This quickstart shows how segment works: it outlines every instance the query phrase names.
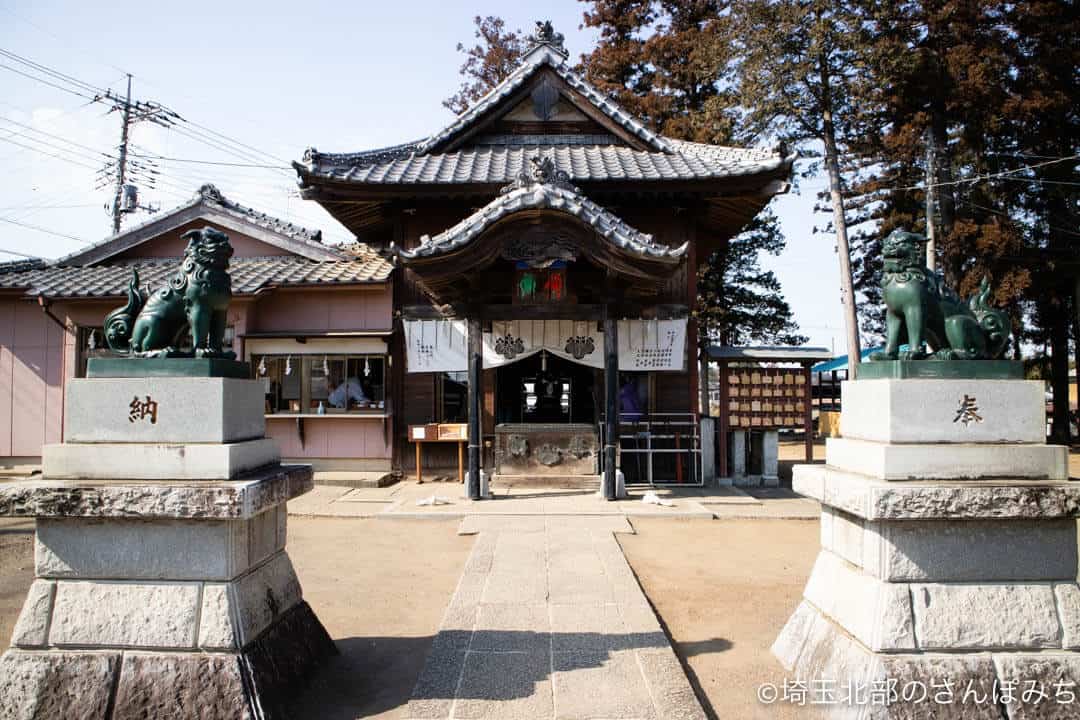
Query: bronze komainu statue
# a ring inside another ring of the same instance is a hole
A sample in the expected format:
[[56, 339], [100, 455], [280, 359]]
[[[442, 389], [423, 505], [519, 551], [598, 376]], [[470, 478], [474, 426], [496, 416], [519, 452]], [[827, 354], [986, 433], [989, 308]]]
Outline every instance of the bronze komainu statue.
[[[987, 304], [990, 293], [989, 280], [984, 278], [977, 293], [965, 304], [956, 292], [945, 285], [943, 279], [925, 266], [924, 245], [927, 240], [924, 236], [899, 229], [894, 231], [885, 239], [883, 250], [884, 260], [883, 297], [886, 307], [887, 341], [885, 350], [870, 356], [871, 360], [912, 360], [930, 357], [923, 344], [928, 344], [936, 360], [973, 359], [996, 359], [1003, 356], [1012, 326], [1006, 313]], [[910, 349], [899, 353], [899, 346], [906, 342]]]
[[227, 234], [210, 227], [186, 232], [181, 238], [188, 240], [181, 266], [169, 282], [152, 293], [148, 289], [140, 290], [137, 270], [133, 270], [126, 305], [113, 311], [105, 317], [104, 332], [109, 347], [115, 351], [140, 356], [177, 356], [184, 333], [189, 330], [195, 357], [235, 358], [235, 353], [222, 350], [228, 307], [232, 295], [228, 264], [233, 252]]

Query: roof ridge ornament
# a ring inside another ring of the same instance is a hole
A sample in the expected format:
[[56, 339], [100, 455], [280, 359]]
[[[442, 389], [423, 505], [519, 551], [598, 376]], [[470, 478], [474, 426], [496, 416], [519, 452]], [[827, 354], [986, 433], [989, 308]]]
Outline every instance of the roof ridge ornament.
[[204, 199], [214, 201], [220, 203], [224, 201], [224, 196], [214, 184], [210, 183], [205, 183], [199, 188], [198, 195]]
[[564, 35], [555, 31], [550, 20], [535, 21], [535, 29], [533, 33], [526, 37], [526, 41], [530, 44], [526, 52], [526, 56], [530, 54], [541, 47], [546, 46], [551, 48], [565, 59], [569, 57], [569, 53], [564, 46]]
[[572, 184], [569, 173], [556, 167], [554, 160], [550, 157], [542, 157], [538, 155], [529, 158], [532, 168], [524, 168], [520, 171], [512, 182], [501, 188], [500, 194], [505, 194], [534, 185], [549, 185], [575, 193], [580, 193], [580, 189]]

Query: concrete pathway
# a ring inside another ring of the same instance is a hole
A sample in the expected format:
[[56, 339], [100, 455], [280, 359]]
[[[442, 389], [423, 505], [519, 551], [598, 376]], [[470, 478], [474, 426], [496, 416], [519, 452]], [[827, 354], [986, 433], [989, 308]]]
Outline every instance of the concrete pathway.
[[491, 720], [576, 719], [704, 720], [705, 716], [679, 662], [639, 586], [613, 534], [633, 531], [624, 517], [525, 517], [467, 516], [458, 532], [479, 534], [405, 714], [412, 719], [482, 718]]

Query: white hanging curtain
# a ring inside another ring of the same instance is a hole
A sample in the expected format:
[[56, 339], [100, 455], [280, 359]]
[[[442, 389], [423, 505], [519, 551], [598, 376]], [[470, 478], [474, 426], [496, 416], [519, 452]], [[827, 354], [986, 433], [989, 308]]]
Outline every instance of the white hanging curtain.
[[671, 320], [658, 320], [636, 319], [618, 321], [619, 371], [681, 371], [685, 369], [685, 350], [687, 318]]
[[[603, 335], [594, 321], [548, 320], [493, 321], [492, 332], [483, 333], [483, 368], [495, 368], [529, 357], [543, 350], [569, 361], [599, 369], [604, 367]], [[668, 320], [633, 320], [618, 320], [619, 352], [619, 371], [681, 371], [685, 369], [686, 319]], [[407, 372], [451, 372], [467, 370], [467, 326], [464, 320], [405, 320], [404, 324], [407, 350]]]
[[463, 372], [467, 370], [467, 329], [466, 322], [462, 320], [404, 320], [407, 359], [406, 371], [410, 373], [423, 372]]
[[587, 321], [554, 320], [524, 320], [520, 321], [493, 321], [492, 332], [483, 335], [483, 364], [485, 368], [499, 367], [528, 357], [544, 350], [558, 357], [580, 364], [596, 368], [603, 368], [603, 334], [596, 329], [596, 322]]

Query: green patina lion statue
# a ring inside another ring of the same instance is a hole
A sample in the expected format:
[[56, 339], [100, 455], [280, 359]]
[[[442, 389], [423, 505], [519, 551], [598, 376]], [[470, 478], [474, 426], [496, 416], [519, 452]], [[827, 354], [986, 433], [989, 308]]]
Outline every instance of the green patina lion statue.
[[235, 352], [222, 350], [228, 307], [232, 294], [228, 266], [233, 250], [226, 234], [211, 227], [185, 232], [181, 239], [188, 240], [181, 266], [165, 285], [152, 293], [139, 289], [138, 273], [134, 270], [129, 284], [127, 304], [106, 315], [104, 326], [106, 342], [112, 351], [145, 357], [158, 356], [172, 357], [191, 354], [178, 352], [185, 331], [190, 331], [195, 356], [235, 359]]
[[[965, 304], [956, 292], [945, 285], [943, 279], [925, 266], [924, 253], [925, 236], [897, 229], [885, 239], [883, 250], [884, 261], [883, 296], [886, 307], [887, 341], [885, 351], [872, 354], [869, 360], [916, 360], [931, 357], [936, 360], [971, 360], [1000, 358], [1006, 349], [1011, 329], [1011, 323], [1006, 313], [987, 304], [990, 293], [989, 280], [984, 278], [977, 293]], [[899, 346], [906, 341], [910, 348], [900, 353]], [[932, 357], [924, 348], [924, 343], [930, 347]]]

